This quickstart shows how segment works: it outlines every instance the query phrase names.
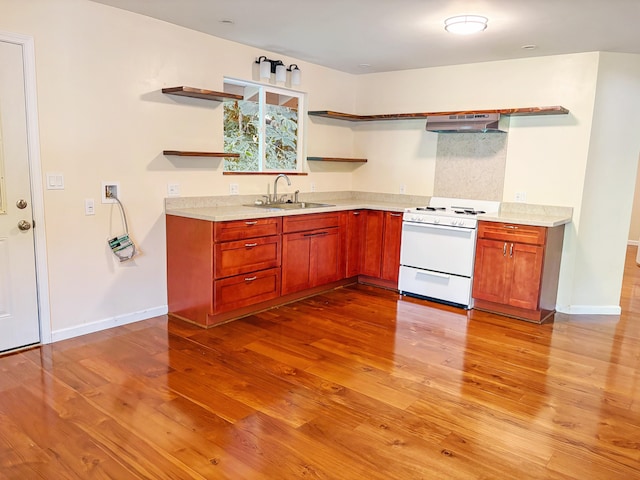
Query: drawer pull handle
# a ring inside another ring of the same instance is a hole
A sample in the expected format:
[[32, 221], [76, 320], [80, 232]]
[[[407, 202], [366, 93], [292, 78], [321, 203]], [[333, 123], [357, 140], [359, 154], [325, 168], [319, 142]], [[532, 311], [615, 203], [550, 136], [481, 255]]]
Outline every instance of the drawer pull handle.
[[354, 216], [359, 216], [360, 214], [360, 212], [352, 212]]
[[246, 243], [245, 246], [246, 247], [248, 248], [255, 247], [259, 244], [257, 243]]
[[248, 226], [255, 225], [259, 222], [256, 221], [246, 221], [245, 224], [246, 225]]
[[257, 276], [252, 276], [254, 277], [246, 277], [244, 280], [248, 282], [253, 281], [257, 279]]
[[403, 215], [404, 214], [398, 213], [391, 213], [390, 216], [393, 217], [399, 217]]
[[512, 242], [510, 245], [510, 256], [512, 259], [513, 255], [513, 251], [514, 245]]
[[518, 229], [518, 226], [512, 225], [504, 225], [504, 228], [511, 229]]

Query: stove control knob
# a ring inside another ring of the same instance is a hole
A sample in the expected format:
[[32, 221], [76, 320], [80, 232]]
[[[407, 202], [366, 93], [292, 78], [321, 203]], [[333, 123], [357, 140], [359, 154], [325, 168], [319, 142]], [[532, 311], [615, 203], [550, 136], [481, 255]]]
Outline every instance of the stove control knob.
[[440, 223], [440, 219], [438, 218], [436, 218], [432, 221], [436, 224], [439, 224]]

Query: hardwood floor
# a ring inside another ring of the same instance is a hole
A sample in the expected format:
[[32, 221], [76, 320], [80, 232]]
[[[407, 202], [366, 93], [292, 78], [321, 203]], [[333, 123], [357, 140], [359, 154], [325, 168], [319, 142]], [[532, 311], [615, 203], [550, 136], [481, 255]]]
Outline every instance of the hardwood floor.
[[21, 479], [111, 478], [116, 479], [545, 479], [640, 479], [640, 275], [633, 246], [629, 251], [622, 296], [622, 316], [556, 316], [554, 322], [537, 325], [476, 311], [469, 312], [402, 297], [389, 291], [361, 286], [344, 288], [208, 330], [162, 317], [17, 353], [0, 358], [0, 478]]

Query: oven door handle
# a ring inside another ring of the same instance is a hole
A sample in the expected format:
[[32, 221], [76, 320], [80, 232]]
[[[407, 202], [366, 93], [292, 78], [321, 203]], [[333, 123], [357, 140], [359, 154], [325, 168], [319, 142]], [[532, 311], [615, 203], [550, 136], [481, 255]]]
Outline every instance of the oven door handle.
[[444, 225], [427, 224], [410, 222], [405, 221], [404, 224], [408, 226], [413, 226], [418, 227], [424, 229], [429, 229], [446, 230], [451, 231], [462, 232], [466, 231], [469, 232], [473, 232], [474, 230], [473, 228], [459, 227], [452, 227]]
[[417, 275], [421, 275], [434, 277], [448, 279], [452, 276], [451, 275], [445, 274], [429, 271], [421, 271], [417, 273], [419, 274]]

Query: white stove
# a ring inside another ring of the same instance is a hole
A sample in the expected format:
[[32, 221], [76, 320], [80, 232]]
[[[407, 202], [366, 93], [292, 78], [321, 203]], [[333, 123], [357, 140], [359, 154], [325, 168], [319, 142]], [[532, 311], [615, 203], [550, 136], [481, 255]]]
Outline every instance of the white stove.
[[403, 215], [400, 271], [398, 287], [401, 293], [425, 298], [465, 308], [472, 308], [471, 290], [472, 284], [478, 216], [487, 213], [498, 213], [501, 202], [438, 197], [432, 197], [428, 206], [407, 209]]
[[471, 200], [443, 197], [432, 197], [428, 206], [410, 208], [405, 210], [403, 217], [403, 221], [441, 225], [447, 225], [462, 228], [477, 228], [477, 216], [486, 213], [497, 213], [500, 207], [500, 202], [494, 201]]

